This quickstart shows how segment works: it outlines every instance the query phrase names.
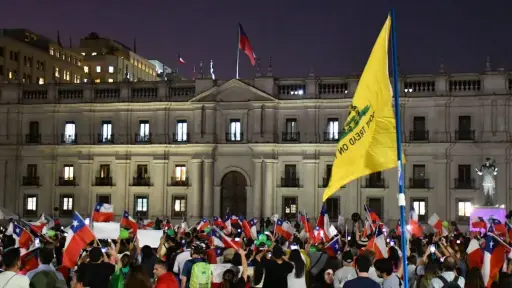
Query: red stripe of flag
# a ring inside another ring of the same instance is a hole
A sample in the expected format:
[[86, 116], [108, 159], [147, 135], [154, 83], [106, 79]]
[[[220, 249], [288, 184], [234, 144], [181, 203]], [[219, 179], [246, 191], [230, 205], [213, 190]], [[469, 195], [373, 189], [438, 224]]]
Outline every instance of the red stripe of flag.
[[248, 37], [244, 30], [242, 25], [239, 22], [239, 49], [243, 50], [246, 55], [248, 56], [251, 63], [254, 66], [256, 62], [256, 56], [254, 53], [252, 48]]

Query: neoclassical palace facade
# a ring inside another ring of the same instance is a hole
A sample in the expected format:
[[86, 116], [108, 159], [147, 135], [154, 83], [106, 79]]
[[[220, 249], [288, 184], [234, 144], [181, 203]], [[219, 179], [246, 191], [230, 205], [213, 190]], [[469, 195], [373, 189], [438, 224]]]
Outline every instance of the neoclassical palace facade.
[[[278, 78], [269, 73], [250, 79], [214, 80], [206, 76], [191, 80], [160, 82], [125, 82], [98, 84], [0, 84], [0, 204], [30, 220], [42, 213], [67, 218], [73, 210], [89, 216], [96, 202], [112, 202], [119, 217], [125, 208], [133, 215], [148, 217], [165, 216], [179, 221], [185, 216], [191, 221], [204, 216], [223, 215], [227, 211], [253, 217], [281, 215], [293, 220], [300, 210], [315, 218], [320, 211], [322, 194], [328, 182], [337, 141], [358, 81], [358, 77], [340, 77], [322, 78], [311, 74], [303, 78]], [[416, 209], [422, 222], [435, 212], [443, 219], [465, 222], [473, 206], [482, 203], [481, 181], [475, 171], [487, 156], [495, 159], [499, 172], [496, 180], [497, 202], [511, 207], [511, 187], [512, 77], [504, 72], [487, 72], [479, 74], [406, 75], [400, 78], [403, 146], [407, 159], [405, 167], [405, 183], [407, 199]], [[365, 203], [388, 222], [398, 220], [396, 169], [353, 180], [326, 202], [331, 218], [362, 211]]]

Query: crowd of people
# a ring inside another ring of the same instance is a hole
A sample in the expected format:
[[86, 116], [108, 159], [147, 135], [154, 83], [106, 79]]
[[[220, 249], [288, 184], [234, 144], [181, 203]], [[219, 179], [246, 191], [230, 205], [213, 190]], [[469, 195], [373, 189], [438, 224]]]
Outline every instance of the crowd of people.
[[[403, 288], [405, 279], [412, 288], [457, 288], [512, 287], [512, 259], [506, 259], [497, 275], [492, 274], [489, 282], [485, 280], [482, 271], [486, 269], [484, 252], [479, 262], [472, 259], [467, 254], [474, 242], [478, 242], [478, 249], [485, 251], [486, 247], [494, 245], [488, 233], [462, 233], [456, 229], [443, 233], [424, 234], [419, 237], [412, 235], [408, 238], [408, 246], [404, 248], [407, 256], [403, 255], [398, 231], [389, 231], [385, 236], [385, 251], [378, 243], [380, 227], [368, 234], [359, 223], [355, 223], [351, 232], [339, 230], [328, 239], [308, 236], [299, 220], [294, 226], [295, 234], [283, 235], [272, 220], [266, 219], [259, 228], [255, 238], [249, 234], [240, 221], [228, 220], [229, 225], [212, 223], [206, 226], [200, 223], [185, 231], [165, 223], [158, 223], [162, 236], [158, 247], [140, 246], [135, 232], [126, 237], [110, 240], [95, 240], [85, 244], [74, 268], [62, 265], [67, 239], [65, 229], [57, 225], [50, 228], [53, 232], [37, 240], [41, 242], [27, 250], [16, 246], [20, 240], [6, 232], [2, 236], [2, 246], [0, 280], [0, 288], [20, 287], [47, 288], [53, 287], [128, 288], [189, 288], [204, 287], [243, 288], [247, 287], [306, 288], [342, 287], [347, 288]], [[403, 257], [407, 258], [407, 266], [403, 267]], [[138, 220], [139, 228], [143, 229], [144, 224]], [[501, 245], [507, 246], [508, 236]], [[506, 254], [512, 255], [507, 247]]]

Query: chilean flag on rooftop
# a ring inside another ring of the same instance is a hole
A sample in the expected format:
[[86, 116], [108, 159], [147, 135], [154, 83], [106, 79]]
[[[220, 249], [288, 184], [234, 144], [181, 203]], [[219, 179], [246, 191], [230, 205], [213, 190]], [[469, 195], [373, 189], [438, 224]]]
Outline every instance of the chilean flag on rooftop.
[[92, 217], [92, 221], [95, 222], [111, 222], [114, 220], [114, 216], [113, 205], [108, 204], [104, 203], [97, 203], [94, 210]]
[[252, 66], [254, 66], [256, 62], [256, 56], [252, 48], [248, 37], [244, 30], [243, 26], [239, 23], [239, 49], [243, 50], [246, 55], [248, 56]]
[[76, 212], [74, 212], [72, 223], [69, 230], [64, 248], [63, 257], [63, 265], [69, 268], [73, 268], [76, 264], [83, 248], [85, 248], [87, 244], [94, 240], [95, 236], [91, 230], [85, 223], [81, 216]]

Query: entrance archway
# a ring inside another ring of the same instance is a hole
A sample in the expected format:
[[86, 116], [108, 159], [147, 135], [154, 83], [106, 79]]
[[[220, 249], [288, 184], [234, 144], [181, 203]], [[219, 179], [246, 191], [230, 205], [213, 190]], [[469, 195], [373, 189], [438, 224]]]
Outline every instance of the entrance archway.
[[223, 218], [228, 210], [232, 214], [238, 216], [242, 216], [246, 217], [247, 198], [247, 194], [246, 190], [247, 182], [245, 176], [241, 172], [235, 171], [231, 171], [224, 175], [221, 181], [221, 213]]

